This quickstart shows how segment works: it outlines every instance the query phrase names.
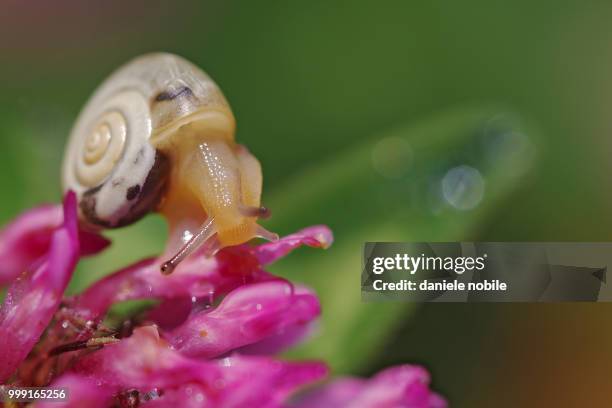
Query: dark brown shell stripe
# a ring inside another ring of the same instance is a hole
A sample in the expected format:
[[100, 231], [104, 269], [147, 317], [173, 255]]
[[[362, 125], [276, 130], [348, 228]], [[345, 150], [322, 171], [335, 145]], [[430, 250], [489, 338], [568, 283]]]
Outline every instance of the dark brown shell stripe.
[[[156, 208], [160, 201], [165, 188], [169, 172], [169, 159], [157, 150], [154, 163], [142, 186], [138, 185], [129, 186], [126, 190], [126, 201], [136, 201], [130, 205], [121, 217], [115, 223], [111, 220], [106, 220], [99, 217], [96, 212], [96, 195], [110, 179], [99, 185], [86, 191], [83, 195], [80, 203], [80, 207], [83, 217], [89, 222], [96, 225], [107, 228], [116, 228], [128, 225], [138, 220], [152, 210]], [[114, 188], [121, 188], [121, 180], [111, 181]]]

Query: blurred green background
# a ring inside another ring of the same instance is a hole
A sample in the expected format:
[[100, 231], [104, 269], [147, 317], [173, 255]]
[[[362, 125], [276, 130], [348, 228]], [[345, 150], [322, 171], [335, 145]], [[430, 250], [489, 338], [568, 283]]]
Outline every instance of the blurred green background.
[[[609, 406], [610, 374], [610, 304], [505, 305], [501, 304], [363, 304], [359, 297], [361, 243], [367, 240], [542, 240], [591, 241], [612, 239], [609, 150], [611, 126], [608, 109], [612, 101], [612, 3], [603, 1], [351, 1], [268, 1], [74, 2], [3, 2], [0, 18], [0, 187], [0, 220], [5, 222], [25, 208], [60, 199], [59, 171], [64, 143], [74, 119], [94, 88], [115, 68], [138, 54], [161, 50], [178, 53], [204, 68], [220, 85], [234, 109], [239, 128], [237, 137], [262, 161], [265, 183], [263, 200], [274, 212], [267, 226], [283, 235], [314, 223], [328, 223], [336, 234], [336, 244], [326, 252], [304, 249], [276, 265], [272, 270], [314, 286], [321, 295], [325, 315], [311, 341], [290, 353], [290, 357], [327, 359], [336, 372], [366, 375], [392, 363], [417, 362], [431, 369], [434, 385], [457, 407], [576, 406]], [[82, 264], [71, 289], [78, 290], [122, 264], [161, 251], [166, 227], [158, 217], [150, 217], [138, 225], [111, 233], [116, 245], [102, 257]], [[440, 190], [448, 170], [466, 165], [477, 170], [481, 178], [461, 180], [451, 193]]]

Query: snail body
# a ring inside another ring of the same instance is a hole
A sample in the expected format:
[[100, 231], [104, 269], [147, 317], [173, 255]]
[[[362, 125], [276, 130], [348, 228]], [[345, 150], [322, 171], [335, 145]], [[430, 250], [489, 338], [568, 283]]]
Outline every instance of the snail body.
[[235, 120], [230, 107], [218, 86], [201, 70], [183, 58], [171, 54], [157, 53], [136, 58], [113, 73], [94, 93], [81, 112], [73, 128], [66, 148], [62, 172], [63, 189], [77, 193], [81, 223], [87, 228], [93, 229], [122, 227], [138, 220], [151, 211], [161, 212], [168, 220], [170, 229], [169, 252], [177, 252], [177, 263], [196, 247], [207, 241], [211, 252], [224, 246], [240, 244], [258, 236], [271, 239], [276, 237], [257, 224], [257, 218], [265, 213], [260, 204], [262, 181], [261, 168], [256, 158], [244, 147], [235, 142]]

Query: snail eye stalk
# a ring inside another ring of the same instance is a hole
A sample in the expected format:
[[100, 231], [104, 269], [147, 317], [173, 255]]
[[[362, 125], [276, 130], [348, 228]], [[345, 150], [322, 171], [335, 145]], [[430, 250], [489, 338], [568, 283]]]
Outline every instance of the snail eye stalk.
[[241, 206], [240, 211], [244, 217], [256, 217], [262, 219], [267, 219], [271, 217], [271, 212], [268, 208], [261, 206], [262, 207], [245, 206]]
[[216, 232], [214, 228], [214, 218], [208, 218], [202, 225], [198, 232], [193, 235], [191, 239], [183, 245], [173, 257], [162, 265], [160, 269], [163, 274], [167, 275], [173, 272], [177, 265], [206, 242], [207, 245], [206, 250], [206, 255], [213, 255], [220, 247], [218, 242], [214, 236]]

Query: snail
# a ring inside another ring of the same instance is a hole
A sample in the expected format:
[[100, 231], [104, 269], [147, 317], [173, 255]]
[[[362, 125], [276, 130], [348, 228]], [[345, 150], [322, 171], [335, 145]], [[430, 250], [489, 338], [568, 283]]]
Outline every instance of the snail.
[[169, 260], [161, 266], [162, 273], [169, 273], [194, 250], [202, 246], [210, 256], [223, 247], [241, 244], [257, 237], [275, 241], [279, 237], [257, 224], [259, 218], [267, 216], [268, 212], [260, 203], [262, 176], [260, 163], [245, 147], [235, 142], [235, 120], [230, 107], [220, 89], [207, 74], [183, 58], [168, 53], [156, 53], [138, 57], [115, 71], [93, 94], [80, 113], [73, 127], [66, 147], [62, 169], [63, 191], [71, 190], [76, 193], [79, 205], [79, 219], [83, 228], [96, 230], [121, 227], [134, 223], [150, 212], [159, 212], [167, 219], [170, 234], [167, 249]]

